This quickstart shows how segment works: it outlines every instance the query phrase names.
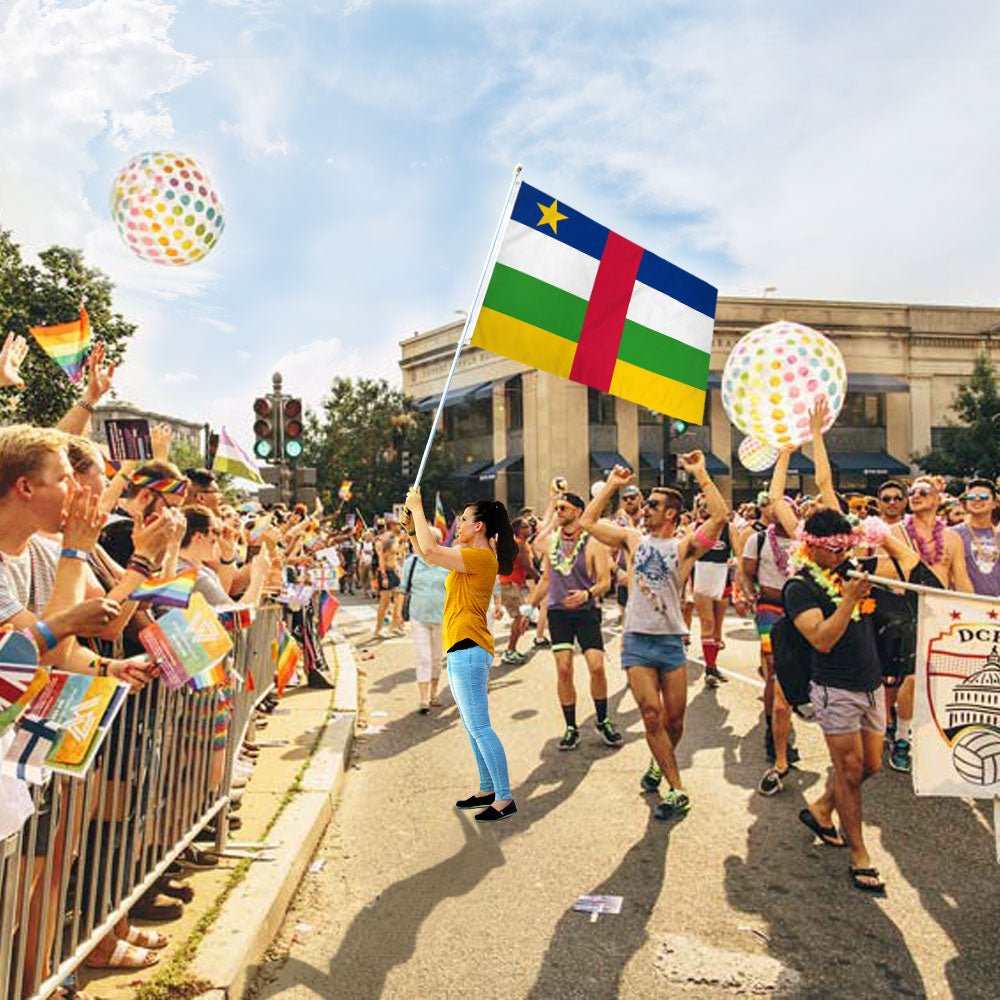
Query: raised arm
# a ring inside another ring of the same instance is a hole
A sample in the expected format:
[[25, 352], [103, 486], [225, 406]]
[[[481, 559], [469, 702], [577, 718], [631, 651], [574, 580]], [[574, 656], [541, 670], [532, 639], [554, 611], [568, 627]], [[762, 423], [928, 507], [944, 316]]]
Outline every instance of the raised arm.
[[772, 507], [772, 514], [790, 538], [794, 538], [800, 522], [785, 495], [788, 468], [794, 448], [783, 448], [773, 469], [769, 492], [769, 497]]
[[[460, 548], [449, 548], [438, 543], [431, 532], [423, 510], [421, 494], [418, 489], [411, 488], [406, 497], [405, 506], [411, 513], [417, 541], [424, 560], [429, 563], [462, 573], [467, 572]], [[463, 510], [462, 519], [466, 515]]]
[[581, 517], [581, 526], [597, 540], [615, 548], [624, 546], [631, 556], [640, 534], [633, 529], [623, 527], [610, 521], [601, 519], [601, 515], [613, 493], [621, 489], [634, 478], [632, 472], [624, 466], [615, 466], [596, 497], [592, 499], [585, 509]]
[[814, 454], [815, 476], [821, 499], [825, 506], [837, 511], [842, 512], [833, 484], [832, 471], [823, 435], [823, 426], [829, 411], [826, 396], [821, 396], [817, 400], [810, 416]]
[[96, 343], [91, 351], [86, 364], [87, 380], [82, 399], [71, 407], [59, 422], [57, 428], [71, 434], [87, 437], [91, 437], [91, 416], [96, 406], [111, 387], [116, 365], [112, 362], [105, 364], [106, 350], [103, 343]]
[[694, 560], [711, 548], [720, 536], [728, 517], [728, 508], [724, 499], [706, 470], [705, 457], [701, 451], [697, 450], [678, 456], [678, 461], [687, 472], [694, 477], [705, 498], [708, 511], [708, 517], [698, 530], [685, 536], [679, 543], [678, 556], [680, 560]]

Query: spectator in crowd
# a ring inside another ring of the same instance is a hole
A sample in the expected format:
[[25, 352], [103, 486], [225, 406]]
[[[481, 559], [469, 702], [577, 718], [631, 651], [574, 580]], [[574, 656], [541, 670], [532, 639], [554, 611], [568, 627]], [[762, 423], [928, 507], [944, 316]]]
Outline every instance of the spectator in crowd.
[[191, 506], [199, 505], [206, 507], [216, 514], [220, 513], [223, 500], [222, 492], [216, 480], [214, 473], [204, 468], [189, 468], [183, 472], [189, 483], [189, 487], [186, 497], [186, 505]]
[[[442, 624], [446, 595], [445, 584], [449, 571], [442, 566], [429, 563], [415, 551], [405, 561], [401, 572], [402, 592], [409, 600], [410, 633], [415, 649], [419, 713], [427, 715], [432, 707], [441, 706], [438, 693], [443, 656], [442, 639]], [[443, 536], [438, 527], [430, 526], [431, 533], [437, 545], [442, 544]]]

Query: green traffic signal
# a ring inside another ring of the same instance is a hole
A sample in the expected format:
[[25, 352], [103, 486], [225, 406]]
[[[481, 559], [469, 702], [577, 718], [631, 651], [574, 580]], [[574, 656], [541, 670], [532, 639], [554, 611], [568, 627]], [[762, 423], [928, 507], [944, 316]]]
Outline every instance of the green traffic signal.
[[673, 422], [673, 430], [674, 434], [679, 435], [684, 434], [690, 425], [684, 421], [675, 419]]
[[290, 439], [285, 442], [284, 450], [287, 457], [291, 459], [295, 459], [301, 456], [303, 449], [302, 442], [296, 439]]
[[267, 459], [272, 454], [272, 444], [270, 440], [264, 439], [260, 439], [255, 442], [254, 449], [255, 454], [258, 458]]

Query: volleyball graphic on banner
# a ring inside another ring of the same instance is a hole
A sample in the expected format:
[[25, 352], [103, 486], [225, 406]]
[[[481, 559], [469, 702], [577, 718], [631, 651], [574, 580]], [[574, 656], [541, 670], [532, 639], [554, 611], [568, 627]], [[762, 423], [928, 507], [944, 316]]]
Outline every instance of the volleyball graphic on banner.
[[955, 769], [965, 780], [977, 785], [989, 785], [1000, 781], [1000, 732], [982, 729], [974, 729], [960, 737], [953, 748], [952, 755]]
[[158, 264], [184, 266], [200, 261], [216, 246], [224, 228], [223, 210], [220, 198], [206, 170], [193, 156], [173, 151], [154, 151], [140, 154], [132, 158], [116, 176], [112, 185], [110, 199], [111, 215], [126, 246], [140, 258]]
[[738, 456], [740, 461], [748, 471], [757, 473], [765, 471], [774, 465], [780, 452], [773, 445], [767, 444], [748, 436], [743, 439], [738, 448]]
[[818, 400], [825, 397], [828, 411], [823, 427], [824, 433], [834, 423], [844, 403], [847, 385], [846, 365], [837, 346], [821, 333], [804, 325], [782, 320], [750, 331], [739, 340], [728, 357], [722, 375], [722, 399], [724, 408], [731, 422], [747, 435], [777, 448], [802, 444], [811, 439], [810, 413]]

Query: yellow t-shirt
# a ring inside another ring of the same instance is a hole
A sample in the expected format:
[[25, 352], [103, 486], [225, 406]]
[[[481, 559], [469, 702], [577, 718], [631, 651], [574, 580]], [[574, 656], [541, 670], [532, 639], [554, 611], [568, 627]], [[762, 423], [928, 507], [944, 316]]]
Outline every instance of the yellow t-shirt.
[[445, 580], [446, 596], [443, 620], [443, 647], [445, 652], [462, 639], [470, 639], [492, 654], [494, 650], [493, 638], [488, 628], [486, 618], [498, 569], [497, 559], [491, 548], [461, 548], [460, 552], [467, 572], [450, 572]]

